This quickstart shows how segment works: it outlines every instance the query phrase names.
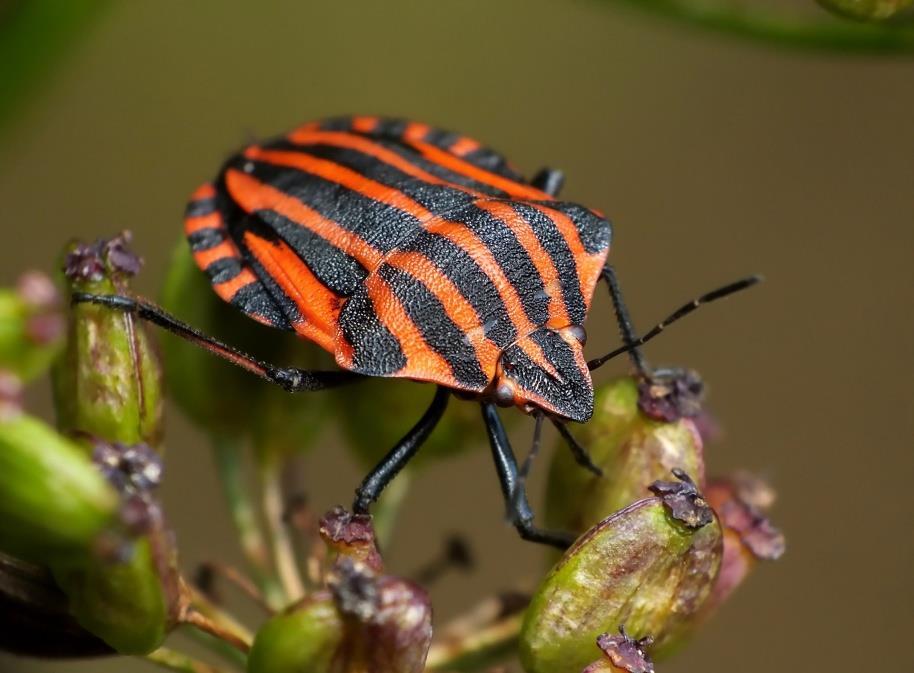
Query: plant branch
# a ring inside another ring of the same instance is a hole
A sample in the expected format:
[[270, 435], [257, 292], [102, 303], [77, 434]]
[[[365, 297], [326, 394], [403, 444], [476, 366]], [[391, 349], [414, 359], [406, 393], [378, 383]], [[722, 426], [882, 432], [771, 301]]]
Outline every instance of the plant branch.
[[293, 543], [285, 521], [285, 508], [281, 480], [282, 464], [281, 453], [268, 451], [264, 451], [261, 461], [260, 470], [263, 508], [266, 519], [270, 543], [280, 583], [288, 603], [300, 600], [306, 593]]
[[622, 4], [723, 33], [791, 47], [830, 51], [872, 53], [914, 53], [914, 29], [898, 26], [853, 23], [829, 17], [811, 20], [761, 8], [750, 8], [721, 0], [615, 0]]
[[221, 483], [230, 512], [249, 571], [271, 609], [277, 610], [284, 606], [285, 600], [271, 564], [268, 547], [258, 524], [256, 511], [244, 477], [242, 460], [243, 454], [243, 447], [238, 441], [218, 436], [213, 441], [214, 454]]
[[166, 648], [160, 648], [145, 656], [145, 660], [162, 668], [181, 673], [228, 673], [225, 669], [213, 666], [200, 661], [182, 653]]
[[231, 645], [244, 654], [249, 652], [254, 636], [244, 625], [212, 603], [209, 599], [196, 589], [188, 586], [189, 602], [178, 617], [181, 623], [195, 627]]

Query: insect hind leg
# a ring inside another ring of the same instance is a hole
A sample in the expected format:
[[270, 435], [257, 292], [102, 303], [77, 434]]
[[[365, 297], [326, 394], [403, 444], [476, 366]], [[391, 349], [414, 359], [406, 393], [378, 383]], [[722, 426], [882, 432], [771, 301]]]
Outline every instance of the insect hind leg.
[[290, 392], [312, 392], [334, 387], [359, 380], [364, 377], [351, 372], [340, 370], [319, 371], [277, 366], [264, 361], [220, 341], [183, 322], [151, 302], [125, 295], [100, 295], [85, 293], [74, 293], [71, 300], [72, 304], [89, 303], [132, 314], [206, 350], [211, 353], [253, 374]]
[[553, 197], [558, 196], [564, 184], [565, 180], [564, 173], [560, 170], [548, 168], [543, 168], [534, 175], [530, 182], [531, 185]]

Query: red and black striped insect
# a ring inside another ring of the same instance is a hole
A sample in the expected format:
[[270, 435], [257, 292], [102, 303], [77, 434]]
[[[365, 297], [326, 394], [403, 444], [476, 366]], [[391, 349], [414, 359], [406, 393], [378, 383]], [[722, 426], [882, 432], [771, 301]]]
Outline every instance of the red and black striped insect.
[[[537, 418], [537, 431], [544, 415], [558, 426], [583, 465], [597, 471], [563, 425], [568, 421], [587, 422], [593, 411], [593, 388], [590, 371], [620, 352], [631, 351], [667, 324], [637, 340], [630, 328], [612, 271], [606, 264], [611, 235], [610, 224], [599, 212], [556, 198], [563, 181], [561, 172], [545, 169], [528, 182], [502, 156], [471, 139], [414, 122], [363, 116], [312, 122], [270, 142], [251, 145], [229, 159], [215, 179], [195, 191], [186, 210], [185, 230], [197, 264], [209, 276], [216, 294], [257, 321], [310, 339], [334, 356], [339, 371], [302, 371], [263, 363], [193, 329], [146, 302], [125, 297], [77, 296], [75, 301], [92, 301], [134, 312], [291, 391], [315, 391], [366, 377], [398, 377], [437, 384], [437, 392], [427, 412], [358, 488], [354, 509], [363, 513], [417, 450], [441, 417], [451, 393], [480, 402], [502, 488], [515, 526], [524, 538], [565, 547], [568, 537], [535, 528], [516, 461], [495, 406], [516, 406]], [[584, 324], [596, 285], [602, 276], [609, 282], [626, 345], [589, 364], [584, 356]], [[701, 303], [752, 284], [749, 278], [693, 301], [671, 316], [674, 321]]]

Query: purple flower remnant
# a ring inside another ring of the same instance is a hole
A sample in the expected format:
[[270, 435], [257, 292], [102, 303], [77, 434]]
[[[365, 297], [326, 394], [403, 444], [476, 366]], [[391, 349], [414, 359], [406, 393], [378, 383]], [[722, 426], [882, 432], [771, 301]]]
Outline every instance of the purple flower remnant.
[[105, 477], [122, 495], [121, 519], [128, 530], [135, 534], [151, 532], [161, 515], [160, 507], [153, 497], [153, 493], [161, 482], [163, 467], [162, 460], [158, 453], [146, 444], [128, 446], [118, 443], [109, 443], [96, 440], [93, 452], [93, 460]]
[[645, 653], [645, 649], [654, 641], [649, 637], [636, 640], [626, 634], [624, 628], [620, 626], [620, 635], [604, 634], [598, 637], [597, 644], [615, 668], [630, 673], [654, 673], [654, 666], [649, 656]]
[[128, 230], [108, 240], [100, 239], [92, 244], [79, 243], [67, 254], [64, 265], [64, 274], [73, 281], [94, 282], [102, 280], [108, 272], [134, 276], [140, 271], [143, 261], [128, 248], [133, 235]]
[[714, 519], [714, 514], [711, 508], [699, 491], [692, 479], [682, 470], [675, 468], [672, 474], [681, 481], [676, 482], [656, 481], [647, 488], [660, 498], [670, 515], [690, 528], [697, 529], [709, 524]]
[[367, 515], [351, 513], [338, 505], [323, 516], [320, 521], [320, 535], [327, 545], [342, 556], [346, 556], [365, 563], [374, 571], [379, 572], [383, 570], [383, 563], [376, 544], [376, 540], [371, 517]]
[[661, 421], [674, 422], [685, 417], [693, 417], [701, 413], [704, 385], [697, 372], [691, 370], [675, 369], [666, 369], [653, 372], [640, 380], [638, 386], [639, 397], [638, 402], [639, 409], [650, 418]]

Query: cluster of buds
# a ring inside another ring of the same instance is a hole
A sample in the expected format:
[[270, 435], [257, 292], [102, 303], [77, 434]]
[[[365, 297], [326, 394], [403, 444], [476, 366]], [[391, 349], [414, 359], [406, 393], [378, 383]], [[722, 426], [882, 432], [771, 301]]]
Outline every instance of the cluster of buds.
[[[581, 469], [560, 445], [551, 469], [547, 498], [547, 516], [552, 526], [569, 528], [582, 534], [540, 585], [526, 613], [520, 637], [520, 657], [527, 673], [546, 673], [550, 671], [654, 671], [650, 658], [661, 659], [676, 649], [740, 584], [758, 559], [777, 559], [784, 551], [784, 538], [763, 515], [773, 500], [773, 492], [748, 477], [706, 480], [702, 430], [707, 424], [701, 405], [703, 386], [696, 373], [683, 370], [662, 370], [650, 375], [618, 379], [597, 390], [594, 416], [579, 437], [605, 476], [599, 478]], [[608, 636], [623, 625], [630, 635]], [[594, 662], [600, 649], [604, 656]]]

